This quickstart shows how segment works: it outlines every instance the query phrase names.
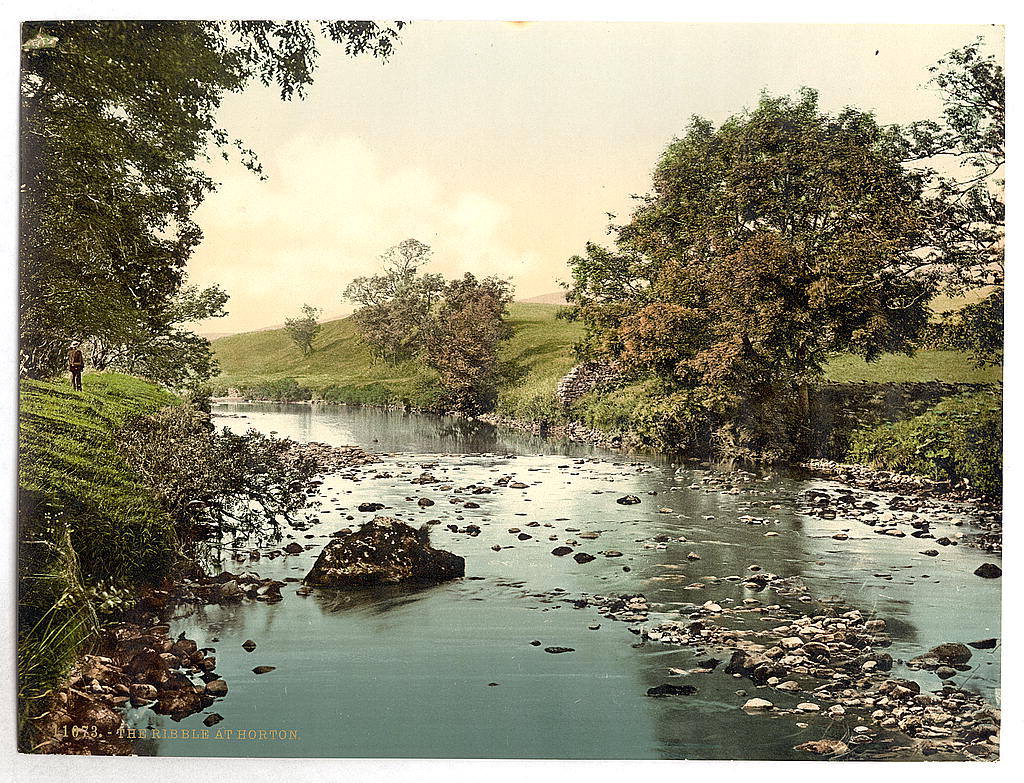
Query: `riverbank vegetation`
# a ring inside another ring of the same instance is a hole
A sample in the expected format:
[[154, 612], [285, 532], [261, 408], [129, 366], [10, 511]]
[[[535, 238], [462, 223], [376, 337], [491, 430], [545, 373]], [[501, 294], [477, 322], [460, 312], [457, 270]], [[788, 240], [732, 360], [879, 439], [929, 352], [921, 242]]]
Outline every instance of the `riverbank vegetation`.
[[184, 400], [139, 379], [113, 374], [89, 374], [84, 377], [84, 392], [73, 392], [62, 384], [25, 380], [21, 385], [19, 501], [19, 696], [23, 720], [66, 672], [73, 658], [87, 647], [99, 624], [132, 604], [142, 586], [159, 584], [177, 568], [194, 569], [235, 537], [279, 535], [279, 520], [304, 505], [306, 484], [316, 467], [309, 459], [291, 457], [289, 442], [254, 433], [215, 432], [201, 401]]
[[174, 559], [173, 521], [124, 460], [114, 436], [130, 419], [150, 414], [176, 400], [155, 386], [119, 375], [86, 375], [83, 393], [75, 393], [63, 384], [23, 380], [21, 387], [19, 497], [18, 693], [23, 719], [43, 693], [56, 683], [94, 631], [103, 612], [115, 607], [120, 588], [165, 574]]
[[847, 461], [875, 465], [884, 469], [956, 483], [966, 480], [972, 489], [986, 496], [997, 498], [1002, 494], [1002, 394], [996, 390], [950, 396], [920, 414], [906, 419], [856, 431], [851, 435]]

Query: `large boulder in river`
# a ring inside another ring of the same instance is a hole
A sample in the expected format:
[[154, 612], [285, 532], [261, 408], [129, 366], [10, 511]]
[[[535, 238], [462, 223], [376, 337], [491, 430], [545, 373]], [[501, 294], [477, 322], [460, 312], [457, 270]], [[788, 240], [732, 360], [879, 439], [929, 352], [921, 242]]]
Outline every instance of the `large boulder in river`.
[[927, 652], [910, 660], [909, 664], [914, 668], [934, 669], [941, 665], [952, 665], [965, 664], [972, 658], [972, 652], [966, 645], [959, 643], [943, 643], [933, 648]]
[[388, 517], [376, 517], [358, 531], [329, 542], [304, 580], [305, 584], [326, 587], [350, 587], [407, 582], [435, 583], [464, 576], [466, 563], [463, 558], [446, 551], [432, 548], [426, 529], [417, 530], [396, 519]]

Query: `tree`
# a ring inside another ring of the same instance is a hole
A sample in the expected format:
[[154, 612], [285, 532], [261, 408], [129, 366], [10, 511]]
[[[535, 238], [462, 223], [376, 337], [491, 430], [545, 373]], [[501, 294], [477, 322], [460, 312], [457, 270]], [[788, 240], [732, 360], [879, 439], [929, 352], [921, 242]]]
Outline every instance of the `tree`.
[[346, 289], [344, 297], [361, 305], [354, 314], [354, 318], [365, 342], [375, 356], [390, 364], [396, 364], [413, 358], [421, 350], [424, 330], [444, 287], [444, 278], [437, 274], [419, 274], [420, 268], [429, 261], [432, 251], [430, 247], [415, 239], [410, 238], [390, 248], [381, 255], [382, 274], [356, 278]]
[[1005, 73], [992, 54], [985, 54], [982, 38], [950, 53], [929, 70], [933, 75], [931, 81], [943, 94], [944, 106], [942, 122], [924, 121], [912, 124], [907, 130], [911, 145], [910, 162], [920, 165], [926, 181], [927, 234], [921, 253], [922, 263], [936, 266], [941, 271], [944, 289], [953, 295], [984, 286], [989, 291], [985, 300], [948, 315], [942, 320], [947, 342], [959, 349], [973, 352], [977, 363], [1002, 363], [1005, 207], [1004, 201], [1005, 133]]
[[438, 372], [441, 390], [441, 404], [444, 409], [473, 414], [492, 408], [496, 398], [499, 379], [498, 349], [501, 342], [511, 336], [511, 328], [506, 320], [508, 304], [512, 301], [512, 290], [509, 282], [496, 277], [480, 280], [467, 272], [462, 279], [449, 282], [444, 291], [444, 297], [426, 333], [424, 348], [424, 364]]
[[652, 193], [642, 199], [629, 224], [615, 228], [617, 253], [589, 244], [586, 256], [572, 258], [573, 282], [568, 299], [589, 330], [583, 353], [618, 358], [638, 377], [658, 377], [666, 394], [689, 390], [688, 405], [698, 405], [731, 451], [792, 449], [809, 412], [808, 387], [831, 353], [850, 351], [871, 359], [887, 351], [912, 350], [912, 340], [926, 323], [932, 282], [916, 273], [918, 259], [913, 254], [924, 230], [919, 212], [921, 180], [902, 166], [908, 146], [897, 129], [878, 126], [871, 114], [848, 108], [832, 117], [817, 110], [817, 93], [805, 88], [797, 99], [762, 96], [757, 108], [729, 118], [717, 131], [708, 121], [694, 117], [685, 135], [670, 144], [656, 167]]
[[291, 338], [301, 350], [304, 356], [312, 352], [312, 345], [317, 335], [321, 331], [321, 326], [318, 320], [323, 311], [307, 304], [302, 307], [302, 316], [294, 319], [286, 319], [285, 328]]
[[280, 86], [282, 99], [302, 96], [316, 66], [319, 36], [341, 44], [349, 55], [390, 56], [401, 22], [389, 27], [367, 22], [161, 22], [49, 21], [26, 23], [23, 28], [21, 102], [20, 370], [23, 375], [42, 378], [62, 369], [68, 342], [94, 340], [110, 347], [141, 338], [152, 321], [158, 332], [165, 320], [162, 313], [184, 284], [184, 265], [202, 237], [191, 215], [215, 184], [195, 164], [211, 149], [238, 148], [243, 165], [260, 172], [255, 155], [217, 126], [215, 113], [225, 92], [238, 91], [253, 79]]
[[203, 289], [185, 284], [174, 296], [146, 320], [124, 321], [117, 325], [116, 340], [111, 340], [109, 335], [92, 337], [87, 344], [90, 364], [98, 370], [114, 370], [163, 384], [168, 387], [181, 390], [196, 386], [216, 374], [217, 366], [208, 340], [196, 335], [186, 327], [190, 322], [227, 316], [225, 305], [229, 297], [221, 287], [216, 285]]

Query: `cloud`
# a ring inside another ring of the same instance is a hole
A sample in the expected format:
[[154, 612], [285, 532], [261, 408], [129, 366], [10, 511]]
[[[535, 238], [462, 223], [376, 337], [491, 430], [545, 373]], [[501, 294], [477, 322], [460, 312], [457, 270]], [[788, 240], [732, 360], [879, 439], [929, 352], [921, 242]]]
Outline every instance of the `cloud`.
[[537, 261], [534, 253], [515, 248], [509, 236], [510, 210], [488, 194], [454, 189], [438, 174], [376, 156], [361, 139], [343, 134], [323, 136], [304, 133], [261, 157], [270, 180], [263, 182], [234, 164], [210, 163], [211, 174], [223, 184], [195, 214], [206, 238], [188, 266], [193, 283], [223, 285], [231, 295], [229, 319], [199, 325], [199, 329], [244, 330], [281, 322], [306, 303], [323, 308], [328, 315], [343, 311], [342, 292], [353, 278], [378, 272], [380, 253], [410, 236], [432, 245], [435, 252], [428, 269], [452, 277], [470, 270], [479, 275], [516, 273]]

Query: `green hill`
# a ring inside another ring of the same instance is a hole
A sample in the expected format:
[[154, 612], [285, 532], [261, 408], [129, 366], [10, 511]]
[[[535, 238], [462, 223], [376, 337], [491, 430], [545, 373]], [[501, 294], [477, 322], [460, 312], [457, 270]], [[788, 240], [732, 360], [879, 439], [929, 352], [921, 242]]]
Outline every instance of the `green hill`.
[[[361, 402], [415, 401], [421, 385], [429, 380], [429, 373], [414, 362], [393, 366], [373, 361], [369, 351], [359, 338], [354, 321], [350, 317], [324, 323], [310, 355], [304, 357], [283, 329], [239, 334], [214, 340], [212, 344], [221, 372], [215, 382], [215, 392], [233, 388], [256, 390], [260, 387], [293, 379], [298, 384], [336, 401]], [[582, 337], [582, 325], [555, 318], [562, 306], [542, 303], [513, 303], [509, 309], [514, 335], [503, 348], [501, 358], [511, 366], [516, 381], [503, 395], [511, 399], [529, 399], [553, 395], [557, 381], [573, 364], [571, 345]]]
[[[351, 317], [324, 323], [312, 353], [304, 357], [283, 329], [239, 334], [217, 339], [212, 344], [222, 372], [215, 382], [215, 392], [235, 388], [257, 392], [262, 388], [280, 393], [282, 389], [303, 387], [338, 402], [384, 403], [405, 400], [414, 404], [431, 375], [413, 361], [396, 367], [374, 361], [359, 337]], [[557, 318], [561, 305], [519, 302], [509, 308], [514, 337], [502, 349], [502, 359], [511, 366], [514, 380], [500, 392], [498, 412], [528, 418], [544, 414], [560, 377], [575, 363], [571, 346], [583, 336], [583, 325]], [[826, 368], [826, 380], [846, 382], [864, 381], [887, 382], [939, 380], [954, 383], [992, 383], [1001, 380], [1001, 368], [976, 369], [966, 355], [948, 351], [919, 351], [914, 357], [886, 356], [871, 364], [852, 356], [837, 356]]]

